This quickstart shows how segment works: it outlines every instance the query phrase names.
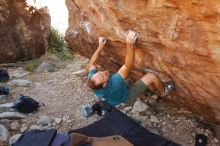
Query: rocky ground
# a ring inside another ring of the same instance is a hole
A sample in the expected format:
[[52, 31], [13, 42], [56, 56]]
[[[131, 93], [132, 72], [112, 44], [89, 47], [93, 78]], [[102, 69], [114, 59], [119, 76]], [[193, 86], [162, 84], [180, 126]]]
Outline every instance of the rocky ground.
[[[86, 86], [86, 76], [85, 66], [88, 62], [88, 60], [75, 54], [73, 61], [66, 63], [62, 63], [58, 61], [53, 61], [53, 65], [51, 65], [50, 61], [44, 61], [36, 71], [32, 73], [25, 71], [21, 68], [8, 68], [8, 70], [12, 79], [7, 83], [11, 89], [11, 93], [7, 96], [1, 96], [0, 100], [1, 104], [13, 102], [22, 94], [32, 97], [42, 105], [38, 111], [31, 114], [26, 115], [27, 117], [22, 119], [16, 120], [0, 119], [0, 139], [2, 143], [8, 142], [9, 138], [13, 136], [10, 141], [17, 139], [15, 135], [31, 129], [39, 129], [56, 128], [63, 132], [68, 132], [68, 130], [82, 127], [92, 123], [95, 121], [100, 119], [101, 117], [94, 115], [87, 119], [82, 116], [80, 110], [81, 105], [86, 104], [92, 104], [99, 100], [92, 94], [90, 89]], [[176, 105], [163, 100], [156, 102], [156, 95], [148, 98], [142, 102], [138, 100], [133, 107], [126, 107], [123, 105], [117, 107], [122, 111], [133, 118], [143, 126], [152, 132], [165, 137], [179, 144], [186, 146], [191, 146], [195, 145], [195, 138], [197, 134], [205, 134], [208, 138], [208, 146], [216, 146], [220, 145], [217, 139], [213, 135], [209, 128], [200, 124], [197, 116], [183, 108], [179, 107]], [[0, 108], [1, 112], [12, 111], [10, 108]]]

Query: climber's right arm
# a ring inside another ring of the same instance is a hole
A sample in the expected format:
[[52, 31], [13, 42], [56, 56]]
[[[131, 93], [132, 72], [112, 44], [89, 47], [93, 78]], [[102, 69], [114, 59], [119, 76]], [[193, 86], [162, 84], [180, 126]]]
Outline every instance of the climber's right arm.
[[99, 37], [99, 45], [97, 49], [93, 55], [90, 60], [89, 67], [89, 71], [90, 71], [95, 68], [95, 63], [97, 60], [100, 53], [103, 49], [105, 44], [106, 44], [106, 39], [103, 37]]
[[126, 78], [128, 75], [133, 66], [135, 57], [134, 43], [136, 42], [137, 38], [137, 33], [133, 31], [129, 31], [127, 35], [126, 36], [127, 51], [125, 60], [125, 64], [120, 68], [118, 72], [119, 72], [120, 75], [124, 78]]

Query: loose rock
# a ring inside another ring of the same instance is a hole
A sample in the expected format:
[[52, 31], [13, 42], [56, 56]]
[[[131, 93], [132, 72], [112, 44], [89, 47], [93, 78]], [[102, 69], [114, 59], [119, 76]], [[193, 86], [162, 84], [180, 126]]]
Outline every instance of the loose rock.
[[2, 125], [0, 125], [0, 142], [8, 143], [7, 142], [8, 140], [10, 135], [9, 134], [9, 130], [8, 132], [7, 128]]
[[31, 84], [32, 82], [27, 80], [19, 79], [15, 80], [13, 80], [9, 83], [12, 85], [17, 86], [27, 86]]
[[55, 120], [47, 116], [40, 116], [40, 118], [37, 122], [37, 125], [46, 126], [47, 125], [51, 125], [51, 123]]
[[54, 72], [56, 67], [56, 65], [55, 64], [51, 64], [47, 62], [43, 62], [42, 64], [37, 67], [36, 72], [46, 72], [44, 71], [49, 72]]
[[6, 95], [0, 95], [0, 101], [7, 99], [8, 96]]
[[15, 130], [16, 130], [20, 129], [20, 125], [18, 121], [13, 121], [10, 125], [10, 129]]
[[151, 97], [148, 101], [149, 104], [153, 106], [155, 106], [157, 103], [158, 102], [154, 99], [152, 98]]
[[28, 129], [31, 130], [42, 130], [45, 129], [41, 126], [37, 125], [33, 125]]
[[24, 124], [20, 130], [22, 133], [26, 131], [28, 128], [29, 127], [25, 125]]
[[157, 117], [155, 116], [150, 116], [150, 122], [155, 123], [159, 123], [159, 121]]
[[17, 119], [21, 119], [26, 118], [26, 115], [22, 114], [18, 112], [5, 112], [0, 114], [0, 119], [12, 119], [10, 120]]
[[216, 138], [214, 138], [214, 142], [217, 143], [218, 143], [218, 139]]
[[159, 129], [155, 128], [147, 128], [150, 132], [156, 134], [157, 135], [161, 135], [161, 131], [160, 133]]
[[55, 122], [56, 124], [60, 124], [62, 121], [62, 119], [60, 118], [55, 118]]
[[15, 134], [17, 135], [13, 135], [9, 140], [9, 145], [11, 145], [17, 141], [21, 136], [23, 134]]
[[83, 75], [87, 72], [84, 68], [83, 70], [80, 70], [72, 73], [72, 75], [79, 75], [79, 76]]
[[141, 101], [139, 100], [135, 102], [133, 108], [131, 112], [133, 113], [142, 112], [146, 111], [148, 108], [148, 106], [144, 103]]
[[24, 70], [23, 69], [21, 66], [20, 68], [19, 68], [14, 71], [10, 73], [10, 77], [11, 79], [14, 78], [20, 78], [26, 76], [30, 74], [31, 73]]
[[15, 104], [13, 103], [7, 103], [3, 104], [0, 104], [0, 108], [10, 108]]

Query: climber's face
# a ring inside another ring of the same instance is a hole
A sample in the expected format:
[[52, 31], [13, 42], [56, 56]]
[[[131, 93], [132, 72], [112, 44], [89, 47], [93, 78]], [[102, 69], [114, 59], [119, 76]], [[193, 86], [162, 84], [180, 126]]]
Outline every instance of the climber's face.
[[98, 72], [94, 74], [91, 78], [91, 80], [93, 80], [94, 81], [96, 85], [103, 85], [104, 88], [108, 80], [110, 75], [108, 71], [98, 71]]

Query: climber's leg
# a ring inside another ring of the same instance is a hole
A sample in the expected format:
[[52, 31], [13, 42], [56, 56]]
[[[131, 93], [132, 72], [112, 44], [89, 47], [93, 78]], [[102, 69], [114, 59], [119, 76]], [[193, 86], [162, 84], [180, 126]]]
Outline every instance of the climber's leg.
[[127, 102], [126, 100], [125, 104], [132, 105], [133, 105], [134, 101], [135, 103], [136, 98], [140, 96], [140, 95], [146, 91], [147, 87], [141, 79], [137, 81], [136, 82], [136, 83], [129, 87], [129, 92]]
[[160, 91], [156, 94], [160, 95], [163, 95], [164, 93], [164, 87], [162, 83], [157, 75], [153, 73], [148, 73], [144, 75], [141, 79], [144, 83], [147, 87], [148, 86], [152, 84]]
[[[150, 69], [151, 68], [144, 67], [143, 70], [144, 73], [152, 73], [158, 77], [155, 77], [155, 79], [153, 83], [155, 86], [156, 87], [159, 89], [159, 93], [156, 93], [162, 97], [167, 95], [168, 93], [174, 89], [174, 81], [172, 81], [170, 77], [167, 75], [161, 72]], [[162, 78], [166, 80], [165, 85], [159, 80]]]
[[147, 87], [153, 83], [158, 84], [158, 86], [162, 87], [163, 86], [159, 84], [160, 82], [158, 78], [155, 74], [151, 73], [148, 73], [145, 75], [133, 85], [129, 88], [129, 93], [127, 101], [124, 103], [131, 105], [135, 102], [136, 98], [140, 96], [140, 95], [146, 91]]

